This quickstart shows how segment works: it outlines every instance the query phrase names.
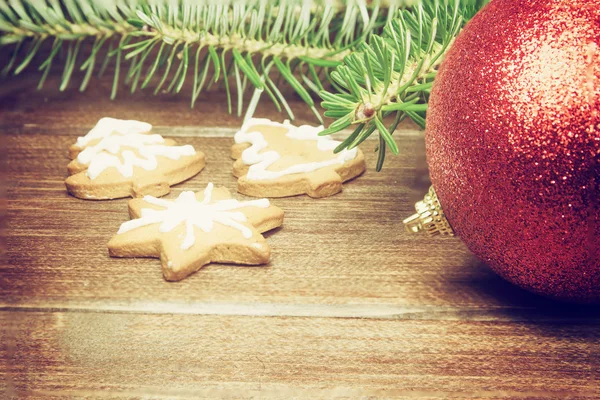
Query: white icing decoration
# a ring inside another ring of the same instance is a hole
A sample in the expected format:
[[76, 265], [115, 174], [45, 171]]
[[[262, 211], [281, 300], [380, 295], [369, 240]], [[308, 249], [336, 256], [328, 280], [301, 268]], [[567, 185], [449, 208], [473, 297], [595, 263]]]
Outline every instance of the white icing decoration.
[[[177, 146], [171, 146], [159, 145], [165, 141], [161, 135], [155, 134], [139, 133], [149, 131], [152, 125], [137, 121], [127, 121], [108, 118], [103, 118], [98, 123], [86, 136], [78, 138], [77, 145], [86, 145], [92, 140], [102, 138], [95, 146], [87, 146], [77, 157], [77, 162], [88, 166], [86, 174], [91, 180], [96, 179], [106, 168], [115, 167], [123, 177], [133, 177], [133, 167], [137, 166], [147, 170], [155, 170], [158, 166], [157, 156], [162, 156], [175, 160], [183, 156], [190, 156], [196, 154], [195, 150], [191, 145]], [[139, 156], [130, 149], [121, 151], [121, 147], [128, 147], [138, 150]], [[119, 152], [122, 158], [118, 157]]]
[[123, 120], [106, 117], [99, 120], [93, 129], [89, 131], [86, 135], [77, 139], [76, 146], [83, 147], [93, 140], [103, 138], [112, 134], [113, 133], [117, 133], [123, 135], [134, 133], [147, 133], [151, 131], [153, 125], [144, 122], [133, 120]]
[[194, 226], [208, 233], [212, 230], [215, 222], [232, 227], [240, 231], [245, 239], [252, 237], [252, 230], [240, 223], [248, 220], [242, 211], [233, 211], [245, 207], [251, 207], [268, 208], [270, 204], [268, 199], [261, 199], [241, 202], [235, 199], [222, 200], [211, 203], [212, 198], [213, 184], [209, 183], [204, 191], [204, 198], [202, 202], [198, 201], [193, 191], [183, 191], [175, 201], [160, 199], [150, 196], [145, 196], [143, 200], [150, 204], [165, 208], [161, 210], [146, 208], [141, 209], [141, 217], [123, 223], [117, 233], [119, 234], [148, 225], [160, 223], [159, 232], [169, 232], [182, 223], [186, 224], [186, 231], [184, 239], [180, 247], [184, 250], [191, 248], [195, 243]]
[[310, 172], [329, 166], [344, 163], [355, 158], [357, 154], [357, 149], [344, 149], [330, 160], [293, 165], [281, 171], [270, 171], [266, 169], [282, 157], [277, 151], [269, 151], [259, 154], [259, 152], [267, 147], [268, 143], [261, 132], [251, 129], [257, 125], [270, 125], [278, 128], [285, 127], [288, 131], [286, 137], [298, 140], [313, 140], [317, 142], [317, 148], [321, 151], [331, 152], [341, 143], [326, 136], [317, 136], [324, 128], [323, 126], [315, 127], [304, 125], [298, 127], [291, 125], [287, 119], [283, 124], [274, 122], [268, 119], [258, 118], [252, 118], [246, 122], [234, 137], [235, 143], [250, 143], [251, 147], [243, 151], [241, 159], [243, 163], [250, 166], [246, 178], [250, 180], [261, 180], [276, 179], [285, 175]]

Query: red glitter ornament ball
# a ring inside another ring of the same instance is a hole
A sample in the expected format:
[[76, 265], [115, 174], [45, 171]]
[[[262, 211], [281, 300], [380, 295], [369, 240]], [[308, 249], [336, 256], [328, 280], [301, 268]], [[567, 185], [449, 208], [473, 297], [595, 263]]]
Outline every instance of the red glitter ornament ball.
[[438, 74], [431, 95], [427, 120], [426, 143], [432, 182], [449, 223], [471, 250], [503, 277], [529, 290], [560, 299], [600, 304], [600, 1], [596, 0], [494, 0], [469, 22], [452, 47]]

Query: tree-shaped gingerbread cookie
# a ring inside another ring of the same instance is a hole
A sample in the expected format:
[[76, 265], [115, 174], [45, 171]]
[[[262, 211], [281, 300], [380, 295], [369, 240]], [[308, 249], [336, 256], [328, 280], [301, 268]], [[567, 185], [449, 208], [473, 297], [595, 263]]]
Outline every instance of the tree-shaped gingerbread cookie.
[[129, 210], [132, 220], [123, 223], [118, 232], [110, 241], [108, 245], [110, 255], [116, 257], [160, 257], [163, 274], [166, 280], [173, 281], [181, 280], [210, 262], [255, 265], [268, 263], [270, 256], [270, 248], [261, 233], [265, 232], [280, 226], [283, 222], [283, 211], [279, 208], [271, 205], [267, 199], [240, 201], [232, 198], [228, 190], [224, 188], [215, 188], [210, 182], [203, 192], [194, 193], [190, 191], [182, 192], [176, 200], [158, 199], [151, 196], [130, 200]]
[[171, 185], [184, 181], [199, 173], [205, 165], [205, 158], [203, 153], [194, 149], [191, 145], [177, 146], [173, 140], [165, 139], [159, 134], [149, 134], [152, 126], [144, 122], [109, 118], [102, 118], [88, 134], [78, 138], [76, 143], [70, 147], [69, 152], [72, 159], [68, 166], [70, 176], [65, 181], [67, 190], [76, 197], [86, 199], [111, 199], [131, 196], [136, 197], [147, 195], [162, 196], [169, 193]]
[[238, 178], [238, 191], [249, 196], [262, 197], [282, 197], [306, 194], [312, 197], [327, 197], [342, 191], [342, 183], [359, 175], [365, 170], [364, 156], [358, 148], [343, 150], [336, 154], [333, 150], [341, 143], [326, 136], [318, 136], [324, 128], [305, 125], [296, 127], [286, 121], [282, 124], [273, 122], [267, 119], [249, 119], [235, 135], [235, 143], [232, 148], [232, 157], [236, 160], [233, 167], [233, 174]]

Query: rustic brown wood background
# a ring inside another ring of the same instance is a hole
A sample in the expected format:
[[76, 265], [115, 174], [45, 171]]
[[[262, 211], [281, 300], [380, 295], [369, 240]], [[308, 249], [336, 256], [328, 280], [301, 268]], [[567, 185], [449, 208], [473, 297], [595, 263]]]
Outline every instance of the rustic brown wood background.
[[[209, 164], [200, 175], [174, 188], [172, 197], [183, 189], [202, 189], [209, 180], [235, 190], [229, 154], [233, 134], [242, 121], [227, 114], [223, 94], [208, 92], [192, 111], [186, 96], [119, 93], [118, 101], [109, 102], [110, 81], [95, 82], [83, 95], [74, 88], [58, 93], [56, 80], [50, 80], [42, 92], [35, 91], [36, 77], [12, 78], [0, 84], [0, 125], [7, 213], [3, 221], [4, 252], [0, 275], [0, 397], [109, 398], [371, 398], [378, 397], [477, 398], [599, 398], [600, 373], [600, 309], [560, 304], [531, 295], [503, 281], [473, 257], [458, 238], [430, 238], [405, 234], [401, 222], [428, 187], [423, 134], [408, 124], [395, 134], [402, 154], [388, 157], [383, 173], [374, 172], [376, 140], [368, 140], [363, 147], [370, 169], [332, 198], [316, 200], [303, 196], [272, 201], [286, 210], [284, 226], [267, 237], [274, 253], [270, 265], [259, 267], [211, 265], [179, 283], [165, 282], [156, 259], [110, 259], [105, 244], [127, 217], [126, 200], [98, 202], [77, 200], [64, 191], [68, 146], [103, 116], [140, 119], [153, 123], [156, 132], [192, 144], [207, 154]], [[293, 103], [299, 122], [316, 123], [300, 102]], [[283, 119], [267, 101], [260, 106], [256, 115]]]

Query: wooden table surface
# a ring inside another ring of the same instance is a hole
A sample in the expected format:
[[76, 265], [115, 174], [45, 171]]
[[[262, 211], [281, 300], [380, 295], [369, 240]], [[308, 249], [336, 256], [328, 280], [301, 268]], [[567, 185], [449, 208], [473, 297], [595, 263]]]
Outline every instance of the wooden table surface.
[[[74, 88], [60, 93], [52, 79], [40, 93], [31, 77], [2, 82], [0, 92], [0, 116], [7, 202], [4, 223], [4, 255], [0, 273], [0, 397], [109, 398], [369, 398], [381, 397], [472, 398], [600, 398], [600, 309], [560, 304], [534, 296], [503, 281], [470, 254], [459, 238], [431, 238], [404, 233], [402, 222], [428, 187], [423, 134], [408, 124], [395, 134], [401, 155], [388, 157], [383, 173], [375, 173], [375, 139], [363, 143], [369, 169], [363, 176], [345, 185], [343, 193], [320, 201], [304, 196], [272, 200], [285, 210], [284, 226], [267, 236], [273, 252], [270, 265], [255, 267], [209, 265], [180, 283], [165, 282], [157, 259], [112, 259], [105, 244], [128, 217], [126, 200], [84, 201], [69, 196], [64, 189], [68, 146], [103, 116], [139, 119], [153, 123], [156, 132], [191, 144], [207, 154], [207, 167], [199, 175], [173, 189], [170, 198], [184, 189], [200, 190], [210, 181], [236, 190], [229, 155], [232, 136], [242, 120], [227, 114], [222, 93], [207, 93], [192, 111], [186, 96], [138, 94], [132, 96], [122, 91], [116, 102], [109, 102], [110, 82], [97, 82], [83, 95]], [[282, 120], [267, 101], [259, 106], [257, 115]], [[293, 103], [299, 122], [316, 122], [300, 103]]]

